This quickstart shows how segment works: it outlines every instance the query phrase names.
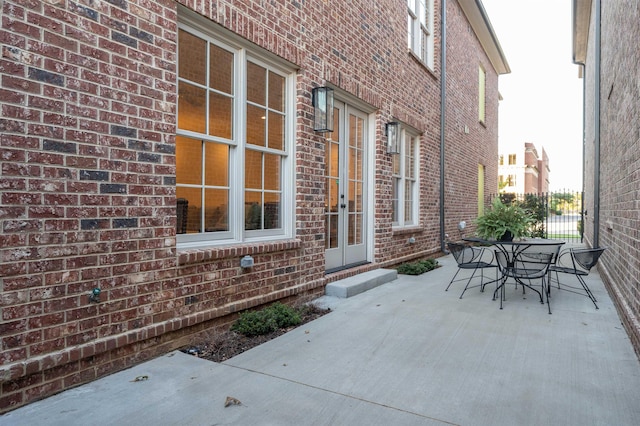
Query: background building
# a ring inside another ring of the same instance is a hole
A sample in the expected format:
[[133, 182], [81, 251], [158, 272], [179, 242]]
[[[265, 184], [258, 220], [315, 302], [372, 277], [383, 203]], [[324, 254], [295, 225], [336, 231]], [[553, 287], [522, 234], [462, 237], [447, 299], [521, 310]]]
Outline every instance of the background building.
[[539, 154], [534, 144], [526, 141], [521, 149], [514, 149], [502, 151], [499, 156], [499, 187], [501, 192], [525, 194], [536, 194], [547, 193], [549, 190], [549, 177], [550, 173], [549, 158], [543, 146]]

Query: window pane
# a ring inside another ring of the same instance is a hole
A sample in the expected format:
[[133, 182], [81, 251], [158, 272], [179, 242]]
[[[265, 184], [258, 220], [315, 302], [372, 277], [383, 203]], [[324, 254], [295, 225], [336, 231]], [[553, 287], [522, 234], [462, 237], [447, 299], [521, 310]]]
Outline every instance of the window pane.
[[485, 93], [486, 75], [484, 70], [480, 66], [479, 71], [479, 95], [478, 93], [479, 99], [479, 121], [484, 122], [485, 118]]
[[269, 76], [269, 108], [280, 112], [284, 112], [285, 79], [283, 77], [276, 74], [270, 71]]
[[338, 243], [337, 237], [338, 229], [338, 225], [337, 214], [330, 214], [325, 216], [325, 248], [327, 249], [332, 248], [336, 248]]
[[266, 113], [265, 109], [251, 105], [247, 105], [247, 143], [260, 146], [265, 146], [265, 131]]
[[268, 144], [269, 148], [280, 150], [284, 150], [284, 115], [277, 113], [273, 112], [269, 112], [268, 129], [269, 127], [269, 139]]
[[206, 128], [206, 90], [184, 82], [179, 82], [178, 117], [178, 127], [181, 129], [204, 133]]
[[405, 177], [411, 179], [415, 177], [415, 163], [413, 155], [414, 153], [413, 149], [414, 145], [414, 139], [410, 137], [406, 138], [404, 153], [405, 151]]
[[417, 2], [417, 6], [416, 15], [420, 23], [424, 26], [426, 23], [426, 11], [425, 0], [418, 0]]
[[401, 181], [398, 177], [393, 179], [392, 192], [392, 207], [393, 211], [392, 220], [396, 224], [399, 220], [399, 214], [398, 210], [399, 208], [398, 199], [399, 191], [398, 189]]
[[413, 203], [412, 190], [413, 186], [413, 182], [409, 181], [405, 181], [405, 203], [404, 216], [405, 224], [410, 224], [412, 221], [412, 215], [413, 211], [412, 207]]
[[348, 241], [350, 245], [362, 244], [363, 215], [360, 213], [357, 214], [349, 214], [349, 222]]
[[408, 19], [408, 26], [407, 24], [408, 32], [408, 47], [409, 49], [413, 49], [413, 24], [414, 20], [413, 19], [409, 14]]
[[233, 53], [211, 44], [210, 51], [210, 80], [209, 85], [211, 88], [224, 93], [233, 94], [233, 86], [234, 66], [233, 62], [234, 58]]
[[264, 229], [274, 229], [281, 228], [280, 213], [281, 208], [280, 207], [280, 195], [272, 193], [265, 193], [264, 220]]
[[263, 67], [247, 61], [247, 100], [254, 103], [264, 106], [266, 106], [265, 93], [266, 83], [266, 71]]
[[213, 136], [229, 139], [233, 139], [233, 98], [228, 97], [211, 91], [210, 96], [209, 127], [209, 134]]
[[204, 85], [206, 78], [206, 41], [180, 29], [178, 45], [179, 53], [179, 77]]
[[177, 205], [178, 209], [177, 213], [178, 217], [177, 228], [178, 226], [177, 233], [196, 233], [200, 232], [201, 226], [201, 217], [202, 193], [200, 188], [195, 188], [177, 187], [176, 189]]
[[179, 184], [202, 184], [202, 141], [182, 136], [176, 136], [176, 182]]
[[245, 230], [257, 230], [262, 229], [262, 209], [260, 201], [260, 193], [255, 193], [247, 191], [245, 194]]
[[268, 190], [280, 191], [281, 181], [280, 177], [281, 175], [281, 157], [278, 155], [264, 154], [264, 182], [265, 180], [264, 189]]
[[205, 224], [205, 232], [229, 231], [228, 214], [228, 190], [208, 189], [205, 192], [205, 212], [204, 216]]
[[[205, 175], [205, 185], [212, 186], [221, 186], [228, 187], [228, 181], [229, 146], [225, 144], [213, 143], [205, 143], [205, 162], [206, 166]], [[193, 167], [193, 162], [190, 166]]]
[[400, 156], [396, 155], [393, 155], [392, 158], [392, 171], [393, 175], [399, 175], [400, 173]]
[[252, 189], [262, 189], [262, 153], [252, 150], [247, 149], [245, 152], [245, 188]]

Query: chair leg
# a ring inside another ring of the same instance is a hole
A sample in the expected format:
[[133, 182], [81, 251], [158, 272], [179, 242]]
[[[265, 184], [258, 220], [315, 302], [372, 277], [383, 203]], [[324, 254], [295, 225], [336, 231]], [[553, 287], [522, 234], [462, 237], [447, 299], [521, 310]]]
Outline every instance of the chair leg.
[[498, 294], [498, 290], [500, 293], [499, 295], [500, 299], [500, 309], [503, 309], [503, 300], [507, 300], [505, 298], [505, 285], [508, 278], [509, 277], [505, 276], [499, 281], [501, 282], [496, 281], [496, 289], [494, 290], [493, 299], [491, 299], [495, 301]]
[[[464, 289], [459, 298], [462, 299], [462, 298], [473, 278], [478, 268], [476, 267], [473, 271], [472, 275], [471, 276], [467, 282]], [[481, 284], [482, 286], [482, 282], [481, 280]]]
[[544, 275], [542, 278], [542, 291], [546, 293], [546, 300], [548, 308], [548, 313], [551, 314], [552, 314], [550, 307], [549, 298], [549, 293], [550, 293], [548, 288], [550, 284], [550, 282], [546, 282], [547, 291], [546, 289], [545, 291], [545, 281], [547, 281], [549, 280], [545, 280]]
[[446, 291], [448, 291], [449, 288], [454, 281], [456, 277], [460, 271], [460, 268], [458, 268], [456, 272], [448, 285], [445, 290]]
[[596, 303], [597, 301], [589, 288], [586, 284], [582, 277], [580, 275], [576, 275], [578, 278], [582, 286], [586, 292], [588, 297], [590, 298], [597, 310], [599, 308]]

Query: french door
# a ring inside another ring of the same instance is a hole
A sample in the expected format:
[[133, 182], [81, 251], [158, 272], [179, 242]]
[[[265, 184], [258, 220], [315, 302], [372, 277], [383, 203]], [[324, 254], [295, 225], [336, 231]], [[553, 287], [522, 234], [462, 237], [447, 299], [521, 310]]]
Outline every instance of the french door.
[[338, 269], [365, 262], [367, 254], [367, 217], [364, 210], [367, 203], [367, 180], [366, 160], [368, 140], [367, 115], [347, 104], [336, 101], [334, 109], [334, 131], [327, 134], [325, 150], [325, 246], [326, 270]]

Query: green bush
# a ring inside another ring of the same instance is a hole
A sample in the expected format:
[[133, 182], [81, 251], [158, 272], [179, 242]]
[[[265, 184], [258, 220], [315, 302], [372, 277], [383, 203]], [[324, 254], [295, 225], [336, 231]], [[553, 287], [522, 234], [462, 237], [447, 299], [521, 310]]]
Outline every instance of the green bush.
[[281, 328], [286, 328], [300, 324], [302, 320], [299, 312], [295, 309], [279, 302], [277, 302], [272, 305], [261, 310], [255, 311], [247, 311], [242, 313], [230, 329], [246, 336], [254, 336], [267, 334], [275, 331]]
[[438, 266], [438, 262], [433, 259], [427, 259], [409, 263], [402, 264], [398, 266], [397, 271], [399, 274], [412, 275], [419, 275], [426, 272], [430, 271], [434, 269]]

